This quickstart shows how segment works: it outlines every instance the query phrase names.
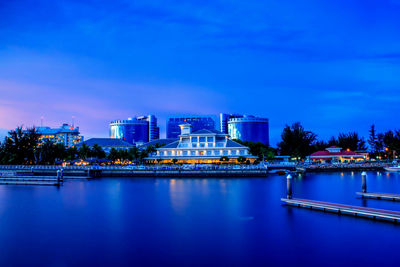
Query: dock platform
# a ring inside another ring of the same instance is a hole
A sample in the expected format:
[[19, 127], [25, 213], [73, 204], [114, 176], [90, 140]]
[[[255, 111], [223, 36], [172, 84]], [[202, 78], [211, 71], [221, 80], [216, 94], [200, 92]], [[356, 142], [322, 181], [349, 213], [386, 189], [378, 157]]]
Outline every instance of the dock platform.
[[400, 223], [400, 212], [378, 209], [356, 206], [325, 202], [312, 200], [300, 199], [294, 199], [282, 198], [281, 200], [288, 205], [319, 210], [324, 211], [332, 212], [340, 214], [358, 216], [373, 219], [377, 219]]
[[365, 193], [361, 192], [357, 192], [356, 194], [366, 198], [369, 198], [381, 200], [385, 200], [400, 201], [400, 194], [384, 193], [377, 193], [369, 192]]

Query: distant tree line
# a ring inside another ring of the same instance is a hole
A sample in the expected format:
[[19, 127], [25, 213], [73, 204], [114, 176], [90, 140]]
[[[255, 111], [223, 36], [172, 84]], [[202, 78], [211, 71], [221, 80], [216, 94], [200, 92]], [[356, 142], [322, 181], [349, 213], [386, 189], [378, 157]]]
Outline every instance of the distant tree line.
[[[334, 136], [326, 141], [318, 139], [316, 134], [311, 131], [306, 130], [298, 121], [290, 126], [286, 125], [283, 130], [281, 136], [281, 140], [277, 145], [276, 149], [259, 142], [252, 142], [237, 140], [235, 141], [249, 148], [251, 154], [258, 157], [258, 161], [265, 160], [271, 160], [278, 154], [291, 156], [300, 160], [319, 150], [324, 150], [328, 147], [335, 146], [354, 151], [368, 151], [367, 144], [369, 145], [370, 158], [392, 159], [395, 153], [400, 153], [400, 130], [391, 130], [380, 133], [376, 132], [375, 125], [371, 126], [367, 142], [360, 135], [356, 132], [341, 133], [336, 137]], [[40, 135], [36, 132], [35, 128], [29, 128], [23, 131], [22, 127], [18, 127], [17, 129], [9, 132], [8, 135], [0, 145], [0, 164], [54, 164], [60, 161], [69, 161], [79, 159], [108, 159], [112, 161], [143, 163], [145, 158], [163, 145], [158, 144], [141, 149], [134, 147], [127, 150], [118, 150], [113, 148], [107, 155], [99, 145], [88, 146], [84, 143], [77, 147], [66, 148], [63, 144], [57, 144], [50, 141], [40, 142]], [[244, 156], [240, 158], [242, 163], [248, 162]], [[225, 161], [221, 158], [221, 162]]]
[[[400, 152], [400, 130], [391, 131], [393, 130], [382, 133], [377, 133], [375, 129], [375, 125], [372, 125], [369, 132], [369, 138], [366, 142], [357, 132], [340, 133], [337, 137], [333, 136], [328, 141], [318, 140], [317, 135], [311, 131], [306, 130], [298, 121], [290, 126], [286, 125], [281, 135], [281, 142], [278, 143], [277, 150], [281, 155], [287, 155], [301, 159], [302, 159], [317, 151], [324, 150], [328, 147], [333, 146], [341, 147], [343, 149], [349, 149], [353, 151], [366, 151], [370, 152], [370, 157], [375, 158], [379, 156], [383, 158], [393, 158], [393, 152]], [[369, 146], [368, 150], [367, 143]]]
[[149, 146], [143, 150], [139, 150], [136, 146], [128, 150], [120, 150], [112, 149], [108, 156], [100, 146], [96, 144], [90, 147], [83, 143], [78, 147], [66, 148], [62, 143], [54, 143], [48, 140], [41, 143], [40, 137], [35, 128], [29, 128], [25, 130], [21, 127], [18, 128], [9, 132], [8, 135], [0, 145], [0, 164], [4, 165], [8, 164], [13, 165], [20, 165], [27, 164], [32, 165], [36, 164], [47, 165], [53, 165], [60, 161], [70, 161], [78, 159], [86, 160], [87, 159], [103, 159], [107, 158], [111, 161], [133, 161], [138, 163], [142, 163], [144, 159], [151, 153], [157, 150], [155, 148], [162, 146], [158, 144], [155, 146]]

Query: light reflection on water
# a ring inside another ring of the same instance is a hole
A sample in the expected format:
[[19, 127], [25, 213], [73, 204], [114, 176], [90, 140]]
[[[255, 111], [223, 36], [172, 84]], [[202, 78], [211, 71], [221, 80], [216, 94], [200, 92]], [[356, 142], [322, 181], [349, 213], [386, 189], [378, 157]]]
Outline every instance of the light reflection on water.
[[[65, 266], [78, 265], [156, 265], [160, 266], [171, 265], [299, 265], [318, 266], [325, 265], [328, 258], [331, 265], [366, 264], [396, 265], [397, 249], [394, 245], [400, 238], [400, 227], [392, 224], [285, 206], [280, 203], [280, 198], [285, 196], [286, 176], [272, 176], [265, 178], [203, 179], [107, 178], [88, 181], [67, 181], [63, 187], [32, 187], [0, 186], [0, 244], [2, 248], [0, 266], [19, 265]], [[343, 173], [325, 173], [297, 175], [293, 178], [294, 197], [395, 210], [400, 210], [400, 202], [381, 201], [358, 198], [355, 193], [361, 191], [361, 172]], [[376, 172], [367, 172], [368, 191], [400, 193], [400, 175], [396, 173], [384, 173], [386, 179]]]

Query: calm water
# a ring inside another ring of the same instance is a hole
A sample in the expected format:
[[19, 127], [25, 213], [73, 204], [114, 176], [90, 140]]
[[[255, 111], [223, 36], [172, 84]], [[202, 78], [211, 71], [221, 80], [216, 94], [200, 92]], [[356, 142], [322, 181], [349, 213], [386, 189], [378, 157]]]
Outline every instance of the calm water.
[[[156, 265], [160, 266], [175, 265], [193, 266], [198, 265], [297, 265], [320, 266], [345, 264], [399, 266], [400, 225], [309, 210], [282, 206], [279, 199], [285, 195], [286, 178], [282, 176], [272, 176], [264, 179], [165, 179], [106, 178], [89, 181], [67, 181], [62, 188], [42, 187], [0, 186], [0, 266], [20, 265], [31, 266], [80, 266]], [[356, 197], [355, 192], [361, 189], [361, 173], [308, 174], [294, 179], [294, 196], [299, 197], [396, 210], [400, 210], [400, 202], [363, 200]], [[368, 189], [372, 191], [400, 193], [400, 174], [368, 174]]]

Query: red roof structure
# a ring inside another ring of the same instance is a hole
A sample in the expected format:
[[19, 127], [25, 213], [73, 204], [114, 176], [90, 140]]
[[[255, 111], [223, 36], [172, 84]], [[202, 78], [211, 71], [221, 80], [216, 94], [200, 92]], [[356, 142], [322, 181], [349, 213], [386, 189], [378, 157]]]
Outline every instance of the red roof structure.
[[316, 152], [310, 155], [310, 159], [317, 160], [324, 160], [341, 159], [345, 160], [352, 159], [365, 159], [366, 157], [365, 155], [357, 153], [348, 149], [349, 150], [342, 150], [342, 148], [334, 146], [331, 146], [325, 150]]

